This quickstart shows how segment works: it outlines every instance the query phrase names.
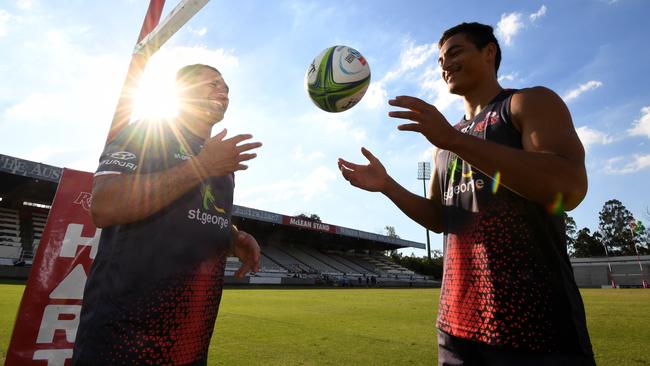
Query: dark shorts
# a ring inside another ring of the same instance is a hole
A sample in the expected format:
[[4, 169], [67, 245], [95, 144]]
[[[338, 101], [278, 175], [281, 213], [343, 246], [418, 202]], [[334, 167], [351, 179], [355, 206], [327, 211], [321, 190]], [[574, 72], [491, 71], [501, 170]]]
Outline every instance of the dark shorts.
[[587, 356], [580, 354], [550, 353], [532, 353], [497, 347], [456, 337], [444, 332], [438, 330], [438, 366], [475, 366], [502, 365], [507, 366], [511, 365], [544, 366], [595, 366], [595, 362], [593, 356]]

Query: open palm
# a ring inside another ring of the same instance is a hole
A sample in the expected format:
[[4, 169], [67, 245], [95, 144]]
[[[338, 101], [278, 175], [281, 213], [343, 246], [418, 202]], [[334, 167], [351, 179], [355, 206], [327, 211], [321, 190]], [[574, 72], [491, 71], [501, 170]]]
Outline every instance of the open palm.
[[338, 162], [338, 166], [344, 178], [354, 186], [369, 191], [374, 192], [383, 191], [386, 186], [389, 179], [390, 179], [383, 165], [371, 152], [362, 147], [361, 152], [368, 160], [370, 164], [364, 165], [355, 164], [339, 158]]

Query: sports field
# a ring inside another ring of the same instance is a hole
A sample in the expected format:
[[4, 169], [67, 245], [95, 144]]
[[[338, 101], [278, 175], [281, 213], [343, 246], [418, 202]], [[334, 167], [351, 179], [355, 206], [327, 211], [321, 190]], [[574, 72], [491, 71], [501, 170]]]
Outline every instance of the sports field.
[[[436, 345], [434, 325], [439, 289], [244, 289], [226, 289], [210, 350], [209, 365], [406, 365], [433, 365], [436, 361]], [[590, 289], [581, 291], [586, 304], [589, 329], [599, 365], [650, 365], [650, 290], [608, 290]], [[0, 284], [0, 362], [3, 362], [24, 284]]]

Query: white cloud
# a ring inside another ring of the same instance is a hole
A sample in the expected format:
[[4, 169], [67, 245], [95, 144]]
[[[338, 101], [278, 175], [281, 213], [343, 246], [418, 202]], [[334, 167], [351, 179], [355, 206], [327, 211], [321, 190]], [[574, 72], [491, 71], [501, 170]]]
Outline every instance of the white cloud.
[[437, 149], [438, 148], [434, 146], [430, 146], [420, 154], [418, 161], [432, 162], [433, 161], [434, 153], [435, 153]]
[[207, 28], [205, 27], [199, 28], [201, 29], [197, 29], [190, 27], [188, 27], [188, 31], [193, 34], [200, 37], [204, 36], [207, 32]]
[[12, 17], [10, 13], [3, 9], [0, 9], [0, 37], [5, 37], [8, 31], [8, 24]]
[[329, 135], [334, 138], [335, 141], [346, 141], [350, 139], [356, 144], [361, 144], [367, 140], [367, 133], [363, 128], [355, 127], [354, 121], [350, 120], [346, 115], [338, 113], [326, 113], [318, 111], [307, 113], [298, 117], [296, 122], [300, 123], [312, 125], [315, 130], [320, 131]]
[[309, 162], [320, 159], [324, 157], [326, 155], [319, 151], [315, 151], [310, 153], [306, 155], [303, 150], [303, 145], [299, 145], [294, 148], [293, 157], [292, 155], [293, 160], [295, 160], [301, 162]]
[[290, 3], [290, 10], [293, 15], [293, 28], [305, 27], [309, 27], [313, 26], [315, 22], [331, 18], [333, 14], [338, 14], [340, 8], [332, 6], [333, 7], [326, 7], [320, 2], [295, 1]]
[[502, 14], [501, 18], [497, 25], [497, 29], [496, 32], [499, 37], [503, 39], [506, 46], [511, 45], [513, 39], [519, 32], [524, 26], [523, 22], [521, 20], [522, 13], [513, 12], [509, 14]]
[[86, 53], [70, 41], [75, 37], [60, 30], [51, 30], [43, 34], [41, 43], [32, 45], [34, 51], [30, 60], [26, 63], [26, 67], [34, 67], [29, 63], [40, 59], [49, 61], [39, 65], [25, 82], [30, 83], [38, 80], [33, 89], [20, 100], [7, 107], [0, 119], [10, 123], [41, 126], [46, 125], [86, 125], [100, 121], [104, 123], [110, 121], [123, 77], [124, 71], [117, 58], [111, 55]]
[[511, 72], [511, 73], [499, 76], [498, 79], [499, 82], [506, 81], [514, 81], [518, 76], [518, 72]]
[[330, 190], [330, 183], [336, 179], [337, 173], [334, 169], [324, 166], [320, 166], [306, 175], [301, 173], [287, 179], [277, 180], [263, 184], [256, 185], [251, 188], [240, 189], [236, 191], [237, 201], [244, 205], [252, 207], [258, 207], [267, 205], [271, 203], [284, 202], [291, 202], [299, 199], [308, 202], [317, 197], [322, 195]]
[[18, 103], [6, 109], [4, 114], [5, 120], [13, 122], [31, 122], [44, 123], [49, 120], [69, 116], [69, 108], [73, 108], [74, 101], [64, 94], [52, 93], [34, 92]]
[[630, 158], [619, 157], [613, 158], [608, 160], [605, 167], [605, 172], [609, 174], [616, 175], [632, 174], [640, 171], [650, 167], [650, 155], [635, 155]]
[[186, 65], [200, 63], [207, 64], [217, 68], [226, 75], [231, 71], [239, 67], [239, 59], [233, 52], [222, 49], [211, 49], [200, 45], [191, 47], [183, 46], [178, 46], [167, 48], [163, 48], [154, 55], [149, 61], [147, 65], [147, 71], [152, 68], [158, 74], [161, 72], [174, 73], [181, 67]]
[[564, 95], [563, 99], [567, 102], [571, 100], [575, 99], [585, 92], [591, 90], [601, 87], [604, 84], [601, 82], [596, 80], [592, 80], [581, 85], [576, 88], [571, 90]]
[[420, 85], [421, 89], [427, 94], [427, 98], [433, 101], [432, 104], [441, 111], [444, 112], [454, 106], [458, 109], [462, 109], [462, 99], [457, 95], [451, 94], [448, 90], [447, 85], [441, 76], [441, 70], [440, 66], [433, 67], [429, 66], [423, 74]]
[[406, 42], [407, 48], [401, 53], [398, 67], [386, 73], [382, 81], [386, 82], [394, 80], [398, 78], [405, 73], [414, 69], [420, 66], [430, 59], [430, 58], [438, 53], [437, 43], [418, 45], [414, 45], [413, 42]]
[[599, 144], [608, 144], [614, 142], [614, 138], [610, 136], [603, 132], [590, 128], [586, 126], [582, 126], [578, 128], [577, 127], [576, 131], [585, 149], [589, 149], [589, 147]]
[[23, 157], [24, 159], [39, 162], [47, 161], [51, 160], [52, 156], [64, 153], [72, 152], [76, 150], [75, 148], [67, 147], [53, 147], [45, 145], [41, 145], [34, 148], [30, 151]]
[[635, 136], [637, 135], [646, 136], [650, 139], [650, 106], [646, 106], [641, 109], [642, 115], [640, 119], [635, 121], [634, 127], [628, 131], [631, 135]]
[[363, 105], [367, 108], [372, 109], [387, 105], [386, 104], [388, 99], [387, 91], [384, 87], [384, 81], [380, 81], [378, 82], [373, 82], [369, 85], [368, 89], [365, 94], [359, 105]]
[[16, 3], [17, 8], [21, 9], [22, 10], [31, 10], [33, 7], [35, 3], [35, 1], [33, 0], [18, 0]]
[[544, 5], [542, 5], [538, 11], [534, 13], [529, 15], [529, 18], [531, 22], [534, 22], [545, 15], [547, 10], [546, 6]]

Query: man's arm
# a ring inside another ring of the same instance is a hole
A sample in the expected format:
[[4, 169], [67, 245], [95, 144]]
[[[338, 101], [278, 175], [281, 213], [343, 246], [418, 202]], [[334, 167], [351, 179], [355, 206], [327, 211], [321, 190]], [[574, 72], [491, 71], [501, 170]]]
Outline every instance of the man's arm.
[[103, 228], [112, 225], [130, 223], [143, 219], [152, 215], [170, 204], [208, 177], [225, 175], [248, 168], [242, 162], [253, 159], [257, 154], [244, 152], [259, 147], [260, 143], [237, 144], [252, 137], [251, 135], [240, 135], [224, 140], [226, 129], [206, 142], [201, 152], [193, 158], [165, 171], [148, 174], [129, 174], [96, 176], [93, 183], [92, 201], [91, 210], [93, 221], [97, 227]]
[[511, 111], [514, 123], [520, 130], [522, 137], [523, 151], [480, 139], [467, 135], [460, 135], [450, 148], [462, 158], [483, 172], [492, 176], [499, 170], [502, 184], [525, 198], [543, 205], [551, 205], [561, 198], [564, 209], [570, 210], [578, 206], [587, 193], [587, 177], [584, 162], [585, 152], [573, 126], [569, 111], [561, 98], [548, 89], [539, 87], [524, 90], [512, 96]]
[[512, 96], [511, 111], [515, 125], [521, 130], [523, 150], [516, 149], [462, 133], [452, 128], [436, 108], [416, 98], [410, 97], [399, 97], [391, 101], [391, 105], [412, 109], [407, 112], [390, 112], [390, 116], [414, 120], [415, 123], [398, 126], [400, 130], [420, 132], [436, 146], [454, 152], [467, 162], [487, 175], [494, 176], [498, 171], [501, 176], [501, 183], [509, 189], [530, 200], [546, 206], [554, 203], [561, 197], [564, 209], [572, 210], [583, 200], [587, 190], [587, 178], [584, 163], [584, 150], [571, 121], [570, 113], [560, 97], [548, 89], [539, 87], [521, 91]]
[[442, 209], [439, 192], [436, 188], [438, 183], [437, 174], [432, 174], [429, 199], [412, 193], [407, 190], [388, 175], [384, 167], [381, 163], [371, 152], [364, 148], [361, 148], [362, 153], [369, 161], [369, 165], [360, 165], [348, 162], [340, 158], [338, 164], [344, 178], [350, 182], [353, 186], [372, 192], [380, 192], [387, 196], [398, 208], [413, 220], [425, 227], [438, 233], [442, 232], [443, 228], [442, 221]]
[[234, 225], [231, 226], [232, 234], [232, 239], [231, 254], [239, 258], [241, 262], [241, 267], [235, 272], [235, 277], [242, 278], [249, 272], [259, 272], [261, 251], [258, 243], [252, 235], [246, 232], [240, 230]]

